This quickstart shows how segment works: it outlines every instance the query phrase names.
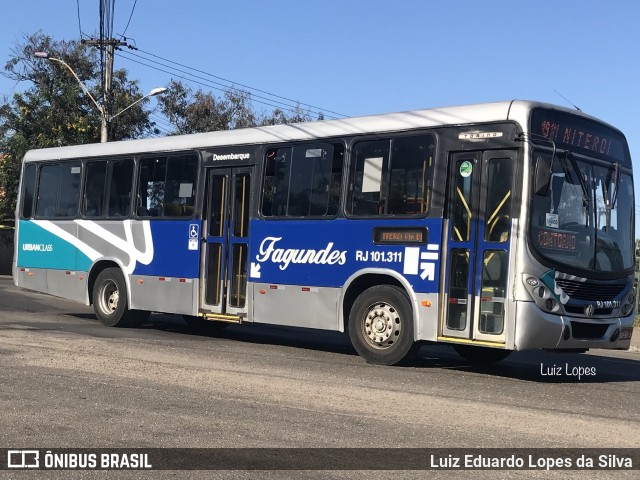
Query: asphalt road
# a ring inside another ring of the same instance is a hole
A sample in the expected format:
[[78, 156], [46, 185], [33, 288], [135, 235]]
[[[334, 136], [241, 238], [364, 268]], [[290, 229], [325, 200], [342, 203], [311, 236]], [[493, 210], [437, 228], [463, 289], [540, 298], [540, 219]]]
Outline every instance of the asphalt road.
[[[0, 277], [0, 448], [197, 447], [358, 447], [365, 458], [380, 447], [479, 448], [640, 447], [640, 352], [593, 351], [586, 354], [550, 354], [543, 352], [518, 352], [496, 366], [472, 368], [446, 346], [423, 346], [415, 362], [409, 367], [382, 367], [369, 365], [356, 355], [345, 336], [335, 333], [252, 325], [232, 326], [215, 334], [192, 334], [177, 315], [153, 315], [148, 325], [134, 329], [103, 328], [86, 306], [13, 287], [10, 277]], [[117, 478], [458, 478], [462, 472], [369, 472], [337, 471], [275, 472], [118, 472]], [[556, 478], [634, 478], [637, 472], [563, 472], [550, 472]], [[486, 472], [474, 472], [474, 478], [550, 478], [549, 472]], [[63, 478], [42, 472], [12, 472], [11, 478]], [[101, 478], [106, 472], [73, 472], [64, 478]], [[565, 373], [579, 367], [596, 374], [579, 377]], [[548, 375], [559, 367], [563, 375]]]

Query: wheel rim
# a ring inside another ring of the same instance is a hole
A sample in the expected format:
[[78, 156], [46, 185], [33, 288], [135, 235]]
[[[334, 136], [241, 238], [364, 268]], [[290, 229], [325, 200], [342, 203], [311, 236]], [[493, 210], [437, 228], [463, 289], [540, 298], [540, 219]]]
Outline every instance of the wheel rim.
[[365, 340], [373, 347], [379, 349], [387, 349], [397, 342], [401, 332], [402, 322], [397, 310], [393, 305], [383, 302], [377, 302], [369, 307], [363, 316], [362, 323], [363, 332]]
[[117, 310], [119, 301], [119, 292], [117, 286], [113, 280], [106, 280], [102, 285], [100, 289], [99, 298], [99, 304], [101, 309], [105, 314], [110, 315], [114, 313]]

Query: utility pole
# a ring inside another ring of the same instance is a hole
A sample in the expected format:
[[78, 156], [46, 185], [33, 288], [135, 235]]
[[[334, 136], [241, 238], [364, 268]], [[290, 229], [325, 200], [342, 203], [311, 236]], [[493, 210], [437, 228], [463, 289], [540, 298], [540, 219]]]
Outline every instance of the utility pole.
[[112, 38], [101, 40], [82, 40], [85, 44], [96, 47], [100, 49], [104, 49], [106, 58], [103, 81], [103, 103], [101, 123], [101, 143], [108, 142], [109, 125], [111, 116], [111, 96], [114, 58], [115, 48], [121, 46], [129, 46], [126, 42]]

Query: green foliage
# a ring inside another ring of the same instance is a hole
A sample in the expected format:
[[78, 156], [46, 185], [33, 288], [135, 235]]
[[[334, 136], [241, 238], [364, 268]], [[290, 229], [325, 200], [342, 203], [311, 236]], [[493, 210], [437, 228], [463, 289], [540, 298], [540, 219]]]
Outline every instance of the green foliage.
[[[0, 196], [0, 219], [13, 217], [21, 160], [27, 150], [41, 148], [99, 142], [101, 119], [99, 111], [68, 69], [61, 63], [35, 57], [35, 52], [42, 51], [67, 63], [87, 87], [95, 99], [100, 98], [101, 80], [100, 61], [96, 50], [75, 41], [55, 41], [41, 32], [25, 37], [21, 43], [15, 47], [4, 69], [3, 75], [19, 84], [27, 84], [27, 88], [14, 94], [9, 98], [5, 97], [0, 105], [0, 154], [6, 155], [0, 162]], [[150, 133], [152, 126], [149, 117], [149, 112], [144, 109], [145, 100], [118, 117], [110, 127], [110, 140], [135, 138]], [[125, 70], [116, 70], [113, 75], [112, 97], [106, 106], [109, 112], [119, 111], [143, 96], [136, 81], [129, 81]]]
[[297, 106], [288, 114], [281, 109], [277, 108], [270, 113], [256, 112], [252, 105], [251, 95], [243, 90], [229, 89], [224, 92], [222, 97], [216, 97], [210, 92], [204, 92], [200, 89], [195, 92], [180, 81], [170, 81], [167, 94], [158, 99], [162, 112], [175, 127], [174, 134], [185, 134], [224, 130], [309, 121], [313, 119], [310, 114]]

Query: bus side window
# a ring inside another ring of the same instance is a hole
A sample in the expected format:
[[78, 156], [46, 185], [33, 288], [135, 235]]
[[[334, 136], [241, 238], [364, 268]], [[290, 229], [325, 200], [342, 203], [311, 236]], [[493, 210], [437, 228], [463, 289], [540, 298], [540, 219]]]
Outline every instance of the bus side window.
[[108, 199], [108, 217], [127, 217], [130, 212], [131, 196], [133, 176], [133, 159], [124, 159], [110, 162], [110, 181]]
[[435, 144], [433, 135], [397, 136], [391, 139], [358, 142], [353, 149], [353, 167], [350, 177], [350, 188], [347, 209], [349, 214], [357, 216], [392, 215], [423, 215], [428, 212], [431, 198], [433, 167]]
[[195, 189], [197, 174], [198, 160], [196, 154], [188, 154], [175, 156], [146, 158], [140, 161], [140, 171], [136, 206], [138, 216], [167, 217], [189, 217], [193, 215], [195, 202]]
[[41, 167], [38, 188], [36, 214], [38, 217], [49, 218], [73, 218], [77, 215], [81, 177], [81, 164], [77, 162], [69, 163], [44, 165]]
[[265, 175], [263, 193], [262, 211], [263, 215], [268, 217], [277, 216], [286, 216], [289, 193], [289, 182], [291, 167], [291, 148], [280, 148], [278, 149], [271, 149], [267, 152], [265, 160]]
[[104, 205], [107, 165], [107, 161], [101, 161], [97, 162], [87, 162], [85, 172], [85, 189], [82, 210], [83, 215], [89, 217], [101, 217], [104, 213]]
[[261, 212], [265, 217], [315, 217], [336, 215], [338, 211], [344, 156], [344, 144], [313, 143], [268, 150], [265, 157], [265, 170]]
[[432, 135], [421, 135], [396, 138], [392, 140], [391, 170], [390, 175], [387, 214], [403, 214], [407, 215], [414, 214], [424, 214], [429, 210], [431, 196], [433, 168], [433, 159], [435, 144]]
[[380, 214], [385, 210], [384, 185], [384, 172], [388, 169], [390, 140], [379, 140], [377, 141], [364, 141], [356, 144], [353, 156], [355, 160], [350, 182], [351, 187], [350, 196], [349, 213], [353, 215], [370, 216]]
[[36, 164], [30, 164], [25, 167], [23, 181], [23, 188], [22, 203], [21, 218], [31, 218], [33, 214], [33, 203], [35, 191], [36, 171]]

